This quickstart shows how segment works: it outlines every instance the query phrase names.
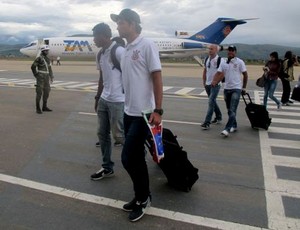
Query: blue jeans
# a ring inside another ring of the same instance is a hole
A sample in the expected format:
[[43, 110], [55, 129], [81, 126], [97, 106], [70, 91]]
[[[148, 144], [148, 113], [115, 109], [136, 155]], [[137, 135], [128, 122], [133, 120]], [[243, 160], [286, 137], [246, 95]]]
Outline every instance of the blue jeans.
[[205, 120], [205, 123], [211, 123], [211, 119], [214, 111], [216, 115], [216, 119], [221, 120], [222, 120], [222, 114], [218, 105], [216, 101], [216, 99], [217, 97], [221, 86], [219, 85], [214, 86], [216, 87], [212, 87], [211, 85], [207, 85], [206, 84], [205, 89], [209, 98], [208, 103], [208, 108]]
[[236, 113], [240, 99], [241, 91], [240, 89], [224, 89], [224, 98], [226, 105], [228, 113], [228, 121], [225, 127], [225, 131], [226, 129], [229, 133], [231, 127], [236, 128], [237, 128], [236, 115]]
[[138, 117], [130, 116], [124, 113], [124, 121], [125, 141], [121, 157], [123, 166], [126, 170], [131, 178], [135, 194], [135, 198], [139, 201], [145, 201], [148, 197], [150, 193], [149, 184], [149, 178], [147, 165], [145, 159], [145, 148], [144, 144], [149, 131], [148, 127], [143, 117]]
[[265, 107], [267, 107], [267, 103], [268, 97], [274, 101], [275, 103], [276, 101], [277, 106], [280, 105], [280, 101], [274, 96], [274, 92], [276, 88], [277, 84], [277, 80], [273, 80], [267, 79], [267, 80], [264, 87], [264, 98], [263, 102]]
[[98, 129], [97, 134], [99, 139], [100, 147], [102, 154], [102, 158], [103, 162], [102, 167], [108, 170], [113, 170], [114, 162], [112, 162], [111, 157], [112, 148], [111, 133], [116, 141], [122, 144], [124, 143], [124, 129], [123, 124], [124, 102], [110, 102], [100, 98], [98, 102], [97, 112], [98, 118]]

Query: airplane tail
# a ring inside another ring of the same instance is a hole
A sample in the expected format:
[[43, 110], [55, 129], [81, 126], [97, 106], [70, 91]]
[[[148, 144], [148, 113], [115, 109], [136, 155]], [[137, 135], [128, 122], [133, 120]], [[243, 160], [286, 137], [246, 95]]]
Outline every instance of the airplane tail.
[[231, 32], [237, 25], [244, 24], [246, 23], [246, 20], [252, 20], [250, 19], [243, 19], [223, 18], [218, 18], [216, 21], [201, 31], [195, 34], [188, 38], [188, 39], [207, 43], [220, 44]]

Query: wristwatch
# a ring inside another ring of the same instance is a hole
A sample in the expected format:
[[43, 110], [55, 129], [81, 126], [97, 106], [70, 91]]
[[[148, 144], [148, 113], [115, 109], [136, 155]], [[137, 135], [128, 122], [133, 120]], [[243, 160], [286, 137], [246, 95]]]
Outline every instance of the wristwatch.
[[160, 114], [158, 115], [163, 115], [163, 111], [164, 113], [163, 109], [154, 109], [153, 113], [154, 112]]

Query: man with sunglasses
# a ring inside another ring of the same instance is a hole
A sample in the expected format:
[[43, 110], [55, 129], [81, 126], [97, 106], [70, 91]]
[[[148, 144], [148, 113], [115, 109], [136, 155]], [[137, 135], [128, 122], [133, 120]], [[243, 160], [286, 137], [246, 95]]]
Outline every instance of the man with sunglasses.
[[[217, 72], [217, 70], [221, 64], [221, 63], [225, 61], [218, 55], [218, 49], [217, 45], [210, 45], [209, 50], [209, 55], [206, 59], [203, 74], [203, 84], [204, 86], [209, 99], [208, 102], [208, 108], [205, 120], [202, 124], [201, 126], [203, 130], [206, 130], [210, 128], [210, 124], [218, 124], [221, 122], [222, 118], [222, 114], [216, 100], [217, 97], [221, 86], [221, 83], [219, 83], [214, 86], [211, 85], [212, 82], [214, 77]], [[215, 113], [215, 117], [213, 121], [211, 121], [213, 114], [214, 113]]]
[[[229, 133], [233, 133], [237, 131], [237, 126], [236, 115], [238, 106], [240, 99], [240, 95], [246, 93], [246, 89], [248, 78], [247, 70], [244, 61], [236, 56], [237, 48], [233, 45], [228, 46], [228, 53], [226, 62], [224, 62], [220, 65], [212, 83], [213, 88], [215, 86], [225, 77], [224, 94], [224, 98], [228, 112], [228, 121], [224, 129], [221, 133], [222, 136], [227, 137], [229, 136]], [[243, 75], [243, 80], [241, 79], [241, 75]]]

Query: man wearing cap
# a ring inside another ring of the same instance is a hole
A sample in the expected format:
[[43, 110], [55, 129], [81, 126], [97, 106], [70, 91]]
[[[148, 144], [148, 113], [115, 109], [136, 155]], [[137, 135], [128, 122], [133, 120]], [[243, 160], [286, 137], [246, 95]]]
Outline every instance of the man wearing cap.
[[97, 112], [98, 120], [98, 129], [97, 133], [99, 140], [100, 149], [102, 154], [102, 168], [91, 176], [91, 180], [99, 180], [105, 178], [114, 176], [114, 171], [113, 169], [114, 163], [111, 159], [112, 148], [111, 132], [116, 142], [124, 145], [123, 111], [124, 113], [124, 96], [121, 71], [115, 67], [112, 58], [113, 48], [115, 57], [120, 63], [121, 56], [124, 51], [123, 47], [116, 44], [116, 42], [111, 40], [112, 34], [110, 27], [104, 23], [100, 23], [93, 27], [93, 33], [95, 45], [99, 48], [102, 48], [97, 55], [96, 60], [97, 69], [99, 70], [99, 78], [97, 95], [95, 97], [95, 111]]
[[[41, 52], [39, 56], [36, 58], [31, 66], [31, 69], [33, 74], [36, 79], [36, 113], [41, 114], [42, 114], [42, 111], [46, 112], [51, 112], [52, 110], [47, 107], [47, 101], [49, 96], [50, 90], [50, 81], [53, 82], [53, 74], [50, 59], [48, 58], [49, 46], [44, 44], [41, 48]], [[42, 95], [43, 97], [43, 103], [42, 110], [41, 110], [40, 106], [40, 102]]]
[[129, 217], [129, 221], [136, 221], [143, 217], [145, 210], [150, 204], [151, 200], [149, 184], [149, 178], [148, 171], [145, 159], [145, 149], [144, 144], [149, 131], [147, 125], [142, 116], [142, 111], [151, 109], [152, 111], [148, 122], [153, 125], [159, 125], [162, 120], [162, 100], [163, 94], [162, 85], [161, 66], [158, 49], [153, 42], [145, 38], [140, 35], [142, 29], [140, 25], [141, 21], [139, 15], [134, 11], [130, 9], [123, 9], [119, 15], [113, 14], [110, 15], [111, 19], [117, 23], [117, 28], [119, 35], [127, 40], [127, 45], [124, 53], [121, 59], [121, 64], [123, 83], [125, 95], [124, 116], [124, 123], [125, 141], [122, 153], [122, 164], [132, 179], [134, 190], [134, 199], [123, 206], [124, 210], [130, 212]]
[[[236, 56], [237, 48], [233, 45], [228, 46], [228, 54], [227, 60], [220, 65], [212, 83], [212, 86], [216, 86], [225, 76], [224, 94], [224, 98], [228, 112], [228, 121], [224, 129], [220, 134], [225, 137], [229, 136], [229, 133], [233, 133], [237, 131], [237, 126], [236, 115], [241, 93], [244, 94], [246, 93], [246, 89], [248, 78], [246, 67], [244, 61], [237, 57]], [[243, 75], [243, 80], [241, 79], [241, 75]]]

